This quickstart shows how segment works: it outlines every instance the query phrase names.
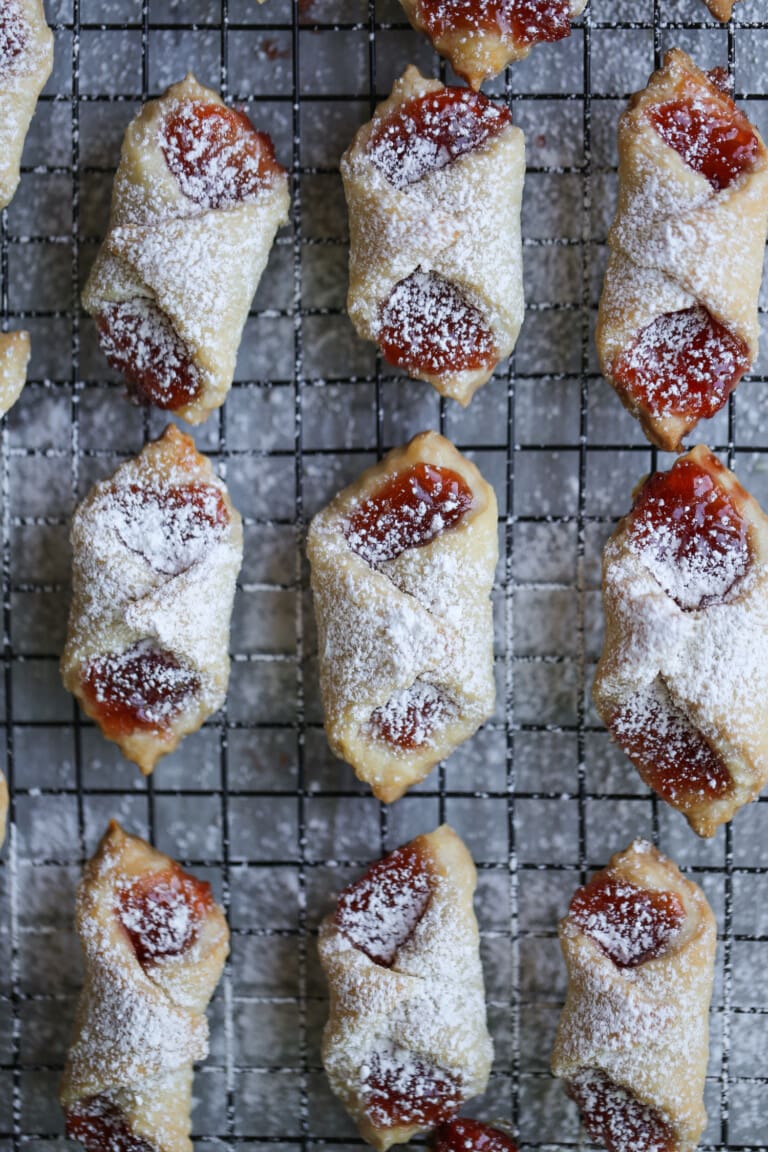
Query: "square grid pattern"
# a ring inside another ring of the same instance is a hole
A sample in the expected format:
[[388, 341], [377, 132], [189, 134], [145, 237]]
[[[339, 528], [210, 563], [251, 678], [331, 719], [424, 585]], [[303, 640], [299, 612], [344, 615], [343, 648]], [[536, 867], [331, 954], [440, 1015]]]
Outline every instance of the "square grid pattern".
[[[628, 92], [641, 86], [668, 46], [681, 45], [702, 65], [729, 64], [740, 101], [765, 133], [768, 129], [768, 24], [763, 0], [743, 0], [727, 29], [710, 20], [701, 0], [593, 0], [568, 41], [538, 49], [486, 90], [508, 101], [528, 140], [528, 170], [523, 214], [527, 317], [515, 354], [465, 412], [391, 370], [355, 335], [342, 310], [346, 285], [346, 215], [337, 167], [342, 150], [408, 61], [443, 77], [451, 75], [406, 23], [396, 0], [45, 0], [56, 35], [56, 65], [28, 139], [21, 190], [1, 221], [2, 322], [33, 332], [31, 382], [1, 431], [3, 656], [0, 666], [0, 762], [12, 785], [11, 832], [0, 866], [0, 1152], [63, 1146], [55, 1090], [82, 976], [71, 911], [79, 871], [112, 814], [210, 880], [230, 915], [232, 956], [211, 1010], [212, 1052], [197, 1076], [193, 1127], [198, 1148], [244, 1145], [294, 1152], [359, 1144], [354, 1129], [326, 1088], [318, 1054], [326, 1007], [313, 936], [335, 892], [375, 857], [445, 818], [465, 837], [479, 864], [478, 908], [496, 1060], [490, 1089], [473, 1114], [512, 1120], [524, 1148], [575, 1148], [581, 1141], [576, 1113], [546, 1067], [565, 982], [554, 928], [574, 887], [634, 835], [652, 836], [706, 888], [721, 928], [707, 1097], [710, 1118], [704, 1149], [768, 1148], [768, 802], [755, 804], [709, 842], [698, 842], [679, 816], [651, 798], [624, 757], [611, 747], [590, 705], [590, 678], [600, 646], [599, 557], [603, 540], [628, 504], [630, 488], [659, 459], [597, 373], [592, 334], [616, 182], [615, 125]], [[164, 419], [129, 406], [101, 356], [77, 297], [106, 225], [110, 187], [124, 129], [141, 102], [190, 67], [271, 133], [292, 177], [293, 220], [280, 235], [249, 319], [234, 389], [225, 407], [195, 434], [199, 446], [214, 457], [245, 520], [246, 553], [233, 624], [234, 663], [227, 707], [144, 781], [75, 709], [57, 676], [69, 594], [68, 517], [90, 485], [162, 428]], [[302, 545], [306, 523], [331, 494], [392, 445], [429, 426], [442, 430], [477, 462], [499, 495], [501, 556], [495, 592], [498, 707], [492, 722], [397, 805], [383, 809], [327, 751], [318, 696], [314, 626]], [[763, 503], [768, 503], [768, 338], [761, 363], [721, 415], [699, 431]]]

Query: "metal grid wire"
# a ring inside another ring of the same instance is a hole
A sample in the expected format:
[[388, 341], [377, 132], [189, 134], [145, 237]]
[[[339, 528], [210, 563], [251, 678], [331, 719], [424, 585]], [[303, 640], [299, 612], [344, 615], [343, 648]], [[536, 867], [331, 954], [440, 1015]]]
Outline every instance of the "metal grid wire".
[[[705, 886], [719, 920], [720, 944], [707, 1095], [710, 1123], [702, 1147], [768, 1149], [768, 948], [766, 803], [758, 803], [709, 843], [697, 842], [678, 816], [652, 799], [603, 731], [589, 704], [590, 675], [600, 646], [599, 551], [638, 477], [659, 461], [595, 371], [592, 331], [615, 184], [615, 122], [624, 100], [675, 42], [706, 67], [727, 62], [749, 115], [768, 128], [768, 25], [763, 0], [744, 0], [727, 29], [713, 24], [699, 0], [594, 0], [568, 42], [536, 50], [488, 90], [508, 100], [529, 141], [524, 226], [528, 314], [515, 357], [464, 413], [390, 370], [356, 339], [344, 315], [346, 220], [336, 165], [342, 149], [409, 60], [444, 77], [446, 69], [404, 22], [396, 0], [99, 0], [47, 0], [58, 60], [29, 139], [21, 191], [1, 219], [2, 327], [30, 327], [35, 347], [30, 385], [2, 427], [3, 686], [0, 705], [11, 799], [11, 833], [0, 867], [0, 1152], [62, 1140], [55, 1091], [81, 977], [70, 915], [77, 876], [111, 814], [212, 881], [234, 931], [231, 959], [212, 1009], [212, 1054], [197, 1076], [193, 1129], [199, 1146], [244, 1144], [293, 1150], [360, 1143], [321, 1075], [318, 1041], [326, 1010], [312, 933], [338, 887], [383, 851], [446, 818], [465, 836], [479, 864], [478, 905], [496, 1059], [491, 1088], [472, 1114], [512, 1121], [525, 1149], [578, 1145], [578, 1118], [546, 1067], [564, 983], [554, 928], [573, 888], [635, 834], [651, 835]], [[293, 219], [278, 241], [249, 322], [236, 385], [226, 406], [195, 435], [226, 476], [246, 524], [246, 555], [233, 630], [234, 663], [228, 707], [144, 782], [79, 714], [59, 685], [57, 667], [68, 602], [67, 518], [90, 484], [162, 427], [162, 419], [129, 407], [101, 358], [77, 298], [106, 222], [109, 189], [124, 128], [139, 104], [189, 67], [273, 134], [292, 179]], [[478, 462], [499, 493], [501, 556], [496, 590], [498, 709], [491, 723], [419, 787], [390, 809], [379, 806], [326, 751], [318, 702], [314, 634], [302, 546], [305, 523], [332, 492], [390, 446], [429, 425], [441, 429]], [[768, 396], [765, 361], [703, 434], [765, 504], [768, 437], [759, 426]]]

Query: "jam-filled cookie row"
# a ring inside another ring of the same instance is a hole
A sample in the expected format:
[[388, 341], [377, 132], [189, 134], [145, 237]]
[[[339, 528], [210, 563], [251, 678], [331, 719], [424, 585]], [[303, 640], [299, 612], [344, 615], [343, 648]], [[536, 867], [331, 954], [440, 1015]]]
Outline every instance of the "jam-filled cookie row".
[[[478, 877], [471, 856], [456, 832], [444, 825], [391, 852], [343, 890], [319, 928], [318, 948], [330, 995], [321, 1056], [330, 1085], [368, 1143], [380, 1152], [430, 1132], [434, 1152], [517, 1152], [508, 1121], [499, 1127], [455, 1115], [468, 1101], [486, 1091], [493, 1062], [473, 897]], [[706, 1124], [703, 1094], [708, 1056], [708, 1019], [713, 980], [717, 925], [703, 892], [648, 842], [636, 841], [575, 892], [559, 929], [569, 986], [552, 1054], [552, 1069], [578, 1107], [589, 1137], [613, 1152], [693, 1152]], [[207, 1007], [229, 952], [229, 927], [208, 886], [113, 821], [86, 869], [78, 892], [76, 921], [84, 958], [84, 984], [59, 1095], [67, 1132], [89, 1152], [188, 1152], [194, 1063], [208, 1055]]]
[[[497, 556], [496, 498], [475, 466], [442, 437], [426, 432], [370, 469], [317, 516], [308, 535], [328, 742], [382, 798], [392, 802], [472, 734], [494, 709], [491, 593]], [[706, 836], [756, 795], [768, 777], [762, 709], [766, 674], [765, 515], [709, 451], [701, 447], [644, 483], [605, 551], [606, 644], [594, 688], [597, 710], [647, 782]], [[620, 195], [596, 336], [603, 372], [656, 445], [676, 449], [697, 420], [718, 411], [757, 355], [757, 302], [768, 213], [768, 160], [759, 134], [734, 104], [723, 75], [703, 72], [674, 50], [620, 122]], [[525, 144], [508, 111], [475, 92], [443, 86], [409, 68], [341, 159], [351, 228], [349, 315], [389, 362], [465, 405], [514, 347], [523, 319], [520, 213]], [[144, 107], [126, 131], [108, 230], [83, 295], [105, 353], [139, 399], [197, 423], [225, 401], [246, 317], [278, 228], [288, 217], [288, 180], [267, 137], [190, 76]], [[61, 673], [87, 714], [146, 772], [221, 706], [228, 688], [230, 615], [242, 556], [242, 524], [223, 484], [189, 439], [172, 427], [88, 494], [72, 520], [74, 598]], [[431, 1129], [438, 1149], [512, 1150], [509, 1133], [452, 1116], [488, 1082], [492, 1059], [474, 908], [475, 865], [457, 835], [445, 826], [399, 849], [344, 891], [320, 931], [320, 952], [332, 995], [322, 1057], [330, 1082], [368, 1141], [381, 1150]], [[552, 1061], [593, 1137], [614, 1152], [689, 1152], [700, 1137], [716, 925], [703, 895], [651, 846], [638, 841], [575, 895], [560, 931], [570, 984]], [[61, 1094], [68, 1132], [93, 1152], [187, 1152], [193, 1063], [207, 1053], [206, 1010], [228, 952], [228, 928], [207, 886], [113, 823], [85, 874], [77, 905], [87, 975]], [[566, 36], [583, 2], [532, 3], [500, 4], [473, 5], [405, 4], [409, 16], [475, 86], [537, 42]], [[0, 17], [0, 78], [13, 111], [0, 179], [4, 204], [14, 192], [23, 137], [51, 65], [51, 40], [38, 0], [9, 0]], [[6, 411], [22, 388], [30, 351], [26, 333], [0, 337], [0, 402]]]
[[[718, 412], [758, 355], [758, 297], [768, 221], [768, 152], [756, 128], [733, 101], [728, 74], [721, 68], [705, 74], [679, 49], [671, 50], [644, 90], [634, 96], [619, 123], [619, 198], [595, 336], [602, 372], [656, 446], [674, 451], [697, 422]], [[350, 221], [349, 315], [361, 337], [375, 341], [386, 361], [464, 404], [515, 348], [524, 313], [520, 213], [525, 167], [525, 141], [508, 108], [471, 89], [446, 86], [409, 66], [340, 159]], [[244, 325], [278, 228], [289, 219], [288, 175], [276, 160], [270, 137], [190, 76], [144, 106], [126, 131], [115, 181], [108, 230], [84, 289], [83, 304], [94, 319], [103, 351], [136, 398], [198, 424], [223, 403], [233, 381]], [[508, 60], [525, 53], [536, 40], [560, 38], [584, 6], [581, 0], [541, 0], [449, 4], [420, 1], [406, 5], [409, 16], [447, 55], [480, 54], [464, 71], [475, 83], [500, 44]], [[9, 142], [0, 176], [0, 203], [7, 204], [18, 183], [21, 148], [37, 99], [52, 66], [52, 40], [39, 0], [8, 0], [0, 16], [0, 84]], [[17, 333], [0, 343], [0, 407], [6, 412], [22, 388], [28, 359]]]

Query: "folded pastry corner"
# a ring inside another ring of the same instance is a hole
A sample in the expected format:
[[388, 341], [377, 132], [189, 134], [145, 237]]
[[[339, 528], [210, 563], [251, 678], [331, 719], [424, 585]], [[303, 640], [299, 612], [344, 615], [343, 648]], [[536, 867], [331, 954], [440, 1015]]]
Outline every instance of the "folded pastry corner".
[[719, 71], [703, 73], [682, 50], [673, 49], [643, 91], [634, 95], [619, 122], [619, 192], [617, 213], [609, 235], [609, 257], [599, 309], [596, 339], [602, 372], [654, 445], [673, 452], [699, 420], [714, 415], [758, 357], [758, 302], [768, 221], [768, 151], [756, 128], [736, 106]]
[[694, 1152], [707, 1121], [703, 1099], [708, 1053], [708, 1019], [713, 982], [717, 922], [700, 887], [683, 877], [676, 865], [646, 841], [636, 841], [574, 893], [567, 916], [560, 922], [559, 935], [568, 975], [567, 997], [559, 1022], [552, 1058], [552, 1070], [578, 1105], [589, 1139], [617, 1152]]
[[443, 0], [400, 0], [412, 26], [427, 36], [437, 52], [448, 60], [456, 73], [461, 76], [475, 89], [479, 89], [483, 82], [496, 76], [509, 64], [525, 58], [536, 44], [562, 40], [571, 34], [571, 22], [585, 10], [587, 0], [548, 0], [544, 3], [528, 0], [465, 0], [461, 3], [447, 3]]
[[613, 737], [632, 760], [644, 781], [671, 805], [682, 812], [698, 835], [710, 836], [742, 806], [755, 799], [768, 780], [768, 522], [768, 517], [727, 468], [704, 445], [679, 458], [669, 471], [653, 473], [636, 491], [633, 506], [606, 544], [603, 556], [603, 597], [606, 625], [605, 643], [594, 681], [594, 705]]
[[484, 982], [479, 953], [479, 936], [473, 905], [477, 871], [466, 847], [454, 831], [445, 824], [430, 834], [423, 834], [370, 867], [364, 875], [340, 894], [335, 911], [321, 923], [318, 949], [330, 992], [329, 1016], [323, 1038], [322, 1059], [331, 1087], [358, 1125], [361, 1136], [380, 1152], [433, 1128], [453, 1116], [466, 1100], [485, 1091], [494, 1054], [486, 1023]]
[[447, 87], [410, 65], [341, 158], [341, 168], [350, 221], [350, 277], [347, 311], [360, 336], [378, 344], [386, 361], [464, 405], [514, 348], [524, 316], [520, 214], [525, 165], [524, 133], [513, 125], [509, 110], [466, 88]]
[[214, 992], [229, 951], [229, 931], [222, 909], [214, 902], [210, 886], [182, 870], [179, 865], [112, 821], [93, 858], [86, 866], [78, 892], [76, 919], [84, 960], [84, 984], [77, 1011], [73, 1037], [59, 1091], [68, 1136], [79, 1141], [88, 1152], [122, 1148], [147, 1152], [191, 1152], [190, 1119], [194, 1063], [208, 1056], [208, 1028], [204, 1011]]
[[20, 166], [25, 141], [41, 93], [51, 73], [53, 65], [54, 37], [46, 21], [42, 0], [4, 0], [0, 9], [0, 211], [11, 202], [20, 181]]
[[73, 593], [67, 640], [61, 666], [64, 686], [76, 696], [82, 708], [144, 773], [151, 773], [159, 757], [174, 750], [183, 737], [197, 730], [224, 702], [229, 678], [229, 629], [237, 575], [242, 561], [242, 521], [209, 461], [196, 450], [193, 440], [171, 424], [159, 440], [146, 445], [139, 456], [124, 463], [111, 478], [96, 483], [74, 514], [71, 533], [73, 553]]
[[739, 0], [704, 0], [710, 12], [714, 17], [722, 22], [726, 22], [731, 19], [733, 12], [733, 7]]
[[143, 107], [126, 131], [114, 185], [109, 228], [83, 292], [83, 306], [95, 318], [101, 347], [110, 363], [124, 376], [137, 399], [174, 413], [196, 425], [223, 403], [232, 384], [242, 331], [278, 227], [288, 220], [288, 176], [276, 159], [270, 136], [255, 130], [245, 112], [227, 107], [218, 95], [189, 76]]
[[15, 331], [8, 333], [0, 333], [0, 416], [8, 412], [18, 399], [22, 392], [27, 378], [27, 370], [31, 354], [30, 333], [23, 331]]
[[517, 1144], [506, 1128], [494, 1127], [483, 1122], [464, 1117], [447, 1120], [437, 1128], [433, 1134], [430, 1144], [432, 1152], [518, 1152]]
[[318, 634], [320, 681], [328, 740], [333, 753], [347, 761], [380, 799], [390, 803], [423, 778], [492, 714], [495, 698], [491, 593], [498, 554], [496, 498], [476, 467], [442, 436], [430, 431], [391, 452], [335, 498], [311, 523], [307, 545]]

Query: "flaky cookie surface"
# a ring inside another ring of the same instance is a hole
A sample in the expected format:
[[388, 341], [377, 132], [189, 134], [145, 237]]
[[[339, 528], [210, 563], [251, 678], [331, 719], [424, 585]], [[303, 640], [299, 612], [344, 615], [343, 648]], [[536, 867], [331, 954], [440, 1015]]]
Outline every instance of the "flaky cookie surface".
[[[509, 13], [500, 9], [495, 28], [491, 19], [486, 20], [481, 0], [473, 5], [464, 5], [458, 21], [453, 23], [438, 3], [430, 0], [400, 0], [412, 27], [428, 36], [436, 51], [448, 60], [456, 73], [464, 78], [475, 89], [501, 72], [508, 64], [524, 59], [535, 45], [534, 41], [518, 34], [514, 27], [514, 4], [507, 6], [512, 9], [510, 21]], [[587, 0], [570, 0], [568, 7], [568, 20], [573, 20], [585, 10]], [[438, 18], [434, 32], [430, 17], [436, 13]], [[562, 28], [555, 38], [560, 40], [568, 32]]]
[[[622, 364], [639, 346], [641, 336], [660, 320], [694, 311], [725, 329], [718, 339], [733, 341], [735, 350], [722, 355], [743, 357], [746, 369], [758, 357], [758, 303], [768, 218], [768, 151], [759, 135], [711, 76], [699, 69], [685, 53], [675, 48], [665, 56], [663, 67], [653, 74], [646, 88], [634, 96], [619, 121], [619, 195], [616, 215], [609, 236], [609, 258], [600, 302], [596, 338], [601, 370], [624, 404], [639, 419], [648, 438], [665, 451], [679, 450], [683, 438], [702, 416], [690, 402], [691, 393], [676, 365], [672, 380], [651, 399], [635, 392], [624, 378]], [[649, 115], [680, 100], [703, 117], [711, 113], [736, 118], [755, 136], [755, 156], [747, 170], [725, 186], [715, 189], [706, 175], [690, 166], [656, 129]], [[694, 383], [701, 366], [694, 349], [684, 364]], [[706, 415], [712, 415], [727, 400], [727, 390]], [[674, 346], [658, 357], [675, 354]]]
[[[108, 314], [110, 326], [105, 346], [111, 354], [124, 354], [127, 345], [137, 362], [181, 360], [186, 373], [194, 373], [198, 392], [189, 384], [187, 397], [162, 399], [163, 387], [155, 385], [151, 401], [197, 425], [224, 402], [233, 380], [238, 349], [249, 310], [279, 226], [287, 221], [289, 202], [287, 174], [272, 158], [269, 172], [252, 195], [240, 200], [236, 195], [238, 157], [224, 150], [208, 170], [184, 172], [188, 154], [180, 153], [178, 139], [168, 142], [169, 125], [175, 116], [196, 117], [204, 125], [210, 110], [239, 115], [226, 108], [218, 93], [200, 85], [191, 74], [160, 97], [147, 103], [126, 130], [114, 186], [108, 231], [84, 289], [83, 305], [102, 327]], [[130, 324], [116, 308], [144, 308], [143, 332], [131, 311]], [[261, 138], [264, 156], [271, 148], [271, 141]], [[179, 171], [171, 170], [170, 157], [178, 158]]]
[[5, 414], [15, 404], [22, 392], [27, 378], [27, 370], [31, 353], [30, 334], [21, 330], [7, 333], [0, 333], [0, 415]]
[[20, 180], [20, 165], [26, 136], [37, 105], [38, 98], [52, 71], [54, 39], [46, 21], [42, 0], [3, 0], [0, 16], [0, 209], [6, 207], [14, 196]]
[[[424, 77], [411, 65], [393, 87], [391, 95], [376, 107], [373, 119], [362, 127], [341, 159], [341, 168], [350, 219], [350, 279], [347, 306], [350, 317], [361, 337], [380, 343], [386, 308], [412, 277], [438, 278], [460, 294], [462, 304], [453, 304], [443, 319], [444, 304], [437, 293], [424, 288], [434, 316], [450, 326], [452, 309], [467, 306], [479, 319], [493, 343], [493, 360], [479, 367], [405, 368], [414, 377], [430, 383], [442, 394], [466, 405], [478, 387], [488, 381], [496, 364], [512, 352], [524, 315], [520, 213], [525, 166], [524, 133], [509, 121], [477, 147], [407, 183], [398, 185], [400, 174], [397, 146], [382, 168], [371, 155], [371, 140], [392, 115], [418, 98], [461, 91]], [[421, 319], [405, 310], [403, 339], [408, 340], [408, 330]], [[484, 116], [502, 118], [509, 114], [485, 101]], [[460, 340], [458, 352], [466, 352]]]
[[733, 9], [738, 0], [704, 0], [711, 14], [717, 19], [723, 22], [727, 22], [733, 14]]
[[[476, 467], [442, 436], [430, 431], [393, 451], [342, 492], [312, 521], [307, 544], [318, 633], [319, 668], [327, 737], [333, 752], [351, 764], [359, 778], [369, 783], [377, 797], [388, 802], [396, 799], [474, 732], [492, 712], [495, 698], [491, 593], [498, 552], [496, 498]], [[409, 515], [394, 510], [385, 544], [369, 535], [372, 503], [389, 484], [422, 484], [424, 469], [446, 469], [466, 499], [466, 507], [456, 520], [416, 547], [397, 539], [394, 547], [407, 546], [391, 556], [391, 527], [408, 533]], [[355, 528], [361, 515], [364, 528]]]
[[331, 1086], [358, 1125], [362, 1137], [381, 1152], [435, 1126], [469, 1098], [485, 1091], [492, 1060], [492, 1043], [486, 1027], [484, 983], [479, 955], [479, 935], [472, 904], [477, 875], [469, 852], [455, 832], [445, 825], [421, 836], [372, 867], [359, 882], [342, 893], [335, 914], [327, 917], [320, 927], [319, 950], [330, 993], [329, 1017], [323, 1037], [323, 1062]]
[[[646, 841], [635, 841], [575, 896], [568, 915], [560, 922], [559, 935], [568, 975], [567, 997], [560, 1019], [552, 1059], [552, 1074], [565, 1080], [570, 1093], [577, 1099], [591, 1138], [621, 1148], [629, 1130], [641, 1141], [646, 1130], [649, 1149], [663, 1146], [671, 1152], [693, 1152], [706, 1125], [703, 1095], [708, 1056], [708, 1021], [714, 971], [716, 922], [703, 892], [683, 877], [676, 865]], [[582, 901], [598, 888], [603, 902], [585, 917]], [[637, 963], [617, 963], [612, 950], [634, 950]], [[655, 952], [651, 947], [655, 932], [665, 932], [666, 940]], [[654, 900], [663, 910], [662, 928], [654, 920]], [[642, 959], [642, 949], [651, 949], [650, 958]]]
[[620, 522], [603, 553], [603, 600], [606, 624], [605, 642], [594, 680], [594, 701], [601, 718], [635, 764], [644, 780], [684, 814], [698, 835], [710, 836], [742, 806], [755, 799], [768, 780], [768, 717], [764, 703], [768, 696], [768, 516], [708, 449], [700, 445], [677, 461], [670, 473], [656, 473], [637, 491], [634, 510]]
[[145, 446], [139, 456], [124, 463], [110, 479], [98, 482], [74, 513], [71, 532], [73, 555], [73, 593], [67, 641], [61, 663], [64, 684], [110, 739], [146, 773], [152, 771], [159, 757], [173, 750], [184, 736], [196, 730], [224, 702], [229, 676], [229, 628], [237, 574], [242, 560], [242, 523], [222, 481], [215, 475], [209, 460], [195, 450], [194, 442], [171, 424], [160, 439]]
[[113, 821], [86, 869], [78, 891], [76, 921], [84, 956], [84, 985], [77, 1011], [74, 1034], [60, 1087], [59, 1100], [65, 1114], [68, 1134], [80, 1140], [88, 1152], [98, 1152], [106, 1146], [148, 1146], [159, 1152], [189, 1152], [193, 1063], [207, 1057], [208, 1027], [204, 1012], [219, 980], [229, 950], [229, 932], [222, 910], [213, 902], [208, 884], [201, 884], [140, 838], [128, 835]]

